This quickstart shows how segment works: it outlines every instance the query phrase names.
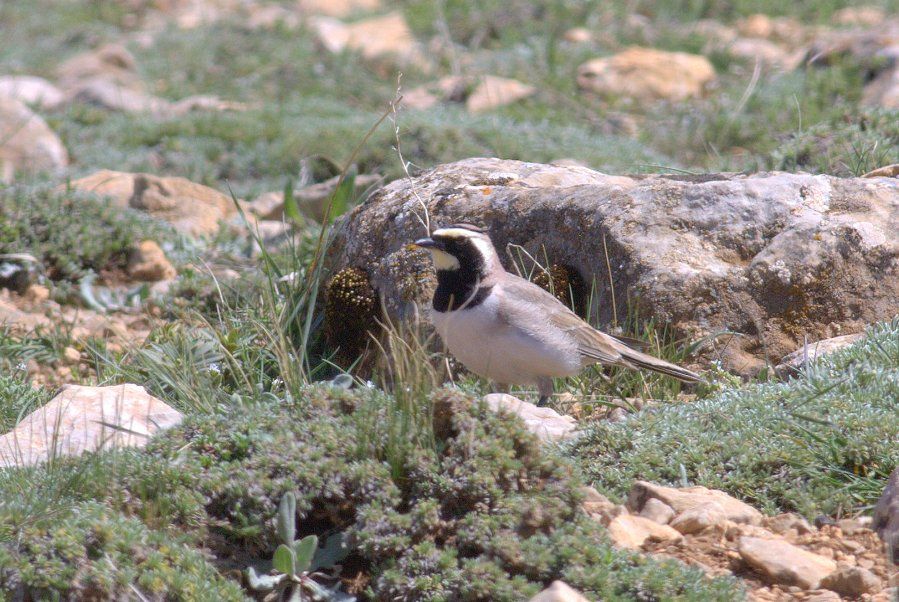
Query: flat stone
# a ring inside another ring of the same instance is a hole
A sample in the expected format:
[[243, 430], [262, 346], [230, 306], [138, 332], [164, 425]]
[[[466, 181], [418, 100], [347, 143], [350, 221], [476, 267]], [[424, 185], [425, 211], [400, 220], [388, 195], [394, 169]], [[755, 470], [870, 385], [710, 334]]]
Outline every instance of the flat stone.
[[882, 580], [868, 570], [860, 567], [845, 567], [834, 572], [822, 579], [820, 585], [823, 588], [834, 591], [843, 596], [857, 598], [865, 594], [871, 594], [879, 592], [883, 587]]
[[177, 425], [182, 421], [182, 414], [146, 392], [143, 387], [130, 384], [102, 387], [68, 385], [53, 399], [27, 416], [10, 432], [0, 437], [0, 467], [27, 466], [42, 463], [59, 456], [76, 456], [86, 452], [123, 447], [142, 447], [158, 431]]
[[493, 411], [497, 412], [504, 411], [519, 416], [524, 422], [527, 428], [542, 440], [547, 441], [553, 441], [565, 439], [572, 436], [576, 427], [576, 420], [570, 416], [562, 415], [549, 407], [538, 407], [532, 403], [521, 400], [509, 394], [496, 393], [485, 395], [484, 400]]
[[588, 599], [579, 592], [572, 588], [562, 581], [556, 580], [548, 587], [535, 596], [530, 599], [530, 602], [588, 602]]
[[638, 514], [660, 524], [669, 524], [675, 515], [674, 509], [657, 498], [650, 498], [644, 505]]
[[733, 497], [722, 491], [710, 489], [701, 486], [682, 488], [670, 488], [643, 481], [636, 481], [628, 495], [627, 507], [633, 511], [640, 511], [648, 499], [655, 498], [660, 500], [673, 508], [678, 515], [690, 510], [713, 504], [717, 504], [723, 518], [738, 523], [758, 524], [762, 517], [761, 512], [749, 505]]
[[577, 81], [581, 88], [606, 96], [620, 96], [640, 101], [666, 100], [679, 101], [702, 96], [706, 87], [715, 79], [715, 70], [711, 63], [703, 56], [677, 52], [670, 52], [647, 48], [633, 47], [611, 57], [595, 59], [583, 64], [578, 68]]
[[671, 527], [683, 534], [691, 534], [698, 533], [712, 527], [725, 524], [729, 520], [726, 512], [722, 505], [717, 502], [709, 502], [688, 509], [676, 516], [670, 523]]
[[780, 373], [786, 373], [801, 369], [806, 362], [806, 360], [813, 361], [819, 357], [832, 353], [848, 346], [863, 338], [864, 333], [855, 333], [831, 338], [810, 343], [802, 347], [782, 358], [776, 369]]
[[482, 78], [466, 100], [466, 107], [469, 112], [476, 113], [485, 112], [508, 105], [529, 97], [536, 93], [536, 88], [513, 79], [487, 75]]
[[806, 590], [818, 588], [822, 580], [837, 568], [836, 563], [832, 560], [810, 552], [784, 541], [751, 537], [741, 537], [739, 541], [739, 553], [743, 560], [750, 566], [764, 576], [770, 583], [790, 586], [794, 585]]
[[683, 537], [680, 533], [668, 525], [662, 525], [644, 517], [635, 515], [623, 514], [614, 518], [607, 527], [611, 539], [616, 546], [632, 549], [639, 549], [646, 541], [669, 542], [679, 541]]

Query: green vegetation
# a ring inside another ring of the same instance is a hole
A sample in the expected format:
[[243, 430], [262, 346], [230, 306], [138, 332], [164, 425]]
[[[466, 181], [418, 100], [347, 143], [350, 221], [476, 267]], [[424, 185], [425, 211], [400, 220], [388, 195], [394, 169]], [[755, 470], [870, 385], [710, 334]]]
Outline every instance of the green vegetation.
[[887, 476], [899, 461], [899, 452], [895, 444], [899, 435], [899, 320], [873, 327], [863, 341], [813, 363], [801, 376], [784, 383], [767, 383], [729, 390], [717, 396], [689, 404], [667, 405], [648, 409], [619, 424], [597, 423], [567, 451], [598, 489], [618, 497], [624, 496], [636, 478], [681, 486], [684, 473], [689, 484], [722, 489], [769, 512], [794, 511], [807, 515], [847, 513], [876, 501]]
[[[99, 340], [73, 341], [68, 324], [24, 334], [0, 327], [0, 433], [55, 393], [30, 385], [23, 365], [57, 366], [72, 344], [91, 362], [72, 367], [71, 381], [96, 384], [136, 383], [185, 414], [185, 423], [153, 440], [146, 449], [108, 452], [34, 468], [0, 469], [0, 592], [12, 599], [247, 599], [272, 589], [285, 596], [311, 579], [363, 599], [522, 600], [559, 578], [593, 598], [607, 600], [734, 600], [743, 594], [733, 581], [612, 548], [603, 529], [579, 510], [582, 482], [621, 499], [636, 479], [721, 488], [770, 512], [794, 510], [806, 515], [853, 513], [872, 503], [898, 459], [899, 321], [874, 327], [863, 341], [806, 369], [797, 379], [735, 387], [725, 375], [691, 404], [679, 402], [680, 384], [662, 377], [619, 370], [593, 370], [555, 384], [590, 414], [590, 404], [609, 405], [613, 399], [660, 400], [616, 423], [592, 423], [583, 437], [558, 449], [542, 446], [511, 416], [493, 414], [479, 400], [487, 385], [470, 377], [445, 389], [447, 361], [417, 325], [385, 323], [377, 343], [360, 333], [381, 317], [365, 273], [349, 270], [333, 280], [321, 261], [329, 231], [300, 216], [295, 239], [278, 248], [258, 249], [229, 227], [207, 241], [188, 242], [165, 224], [90, 195], [66, 191], [64, 179], [0, 186], [0, 252], [33, 254], [59, 302], [76, 304], [72, 284], [98, 273], [100, 286], [117, 282], [135, 242], [156, 239], [180, 270], [167, 294], [145, 299], [160, 322], [143, 345], [125, 350]], [[760, 67], [727, 53], [690, 26], [698, 19], [716, 19], [729, 27], [756, 11], [826, 25], [845, 0], [798, 3], [741, 0], [529, 1], [405, 0], [397, 5], [434, 63], [430, 67], [374, 68], [353, 52], [325, 53], [307, 27], [255, 29], [231, 16], [191, 29], [163, 27], [148, 46], [139, 42], [148, 2], [4, 0], [0, 4], [0, 74], [33, 74], [56, 81], [61, 61], [110, 41], [126, 45], [147, 92], [170, 100], [206, 94], [245, 104], [244, 110], [162, 116], [123, 114], [81, 102], [39, 112], [68, 148], [71, 179], [103, 168], [183, 176], [242, 198], [328, 179], [350, 163], [358, 173], [380, 172], [390, 179], [464, 157], [487, 155], [538, 162], [569, 158], [610, 173], [634, 172], [781, 169], [850, 176], [899, 160], [898, 112], [860, 106], [872, 65], [848, 56], [794, 69]], [[578, 65], [635, 44], [708, 55], [719, 75], [706, 97], [688, 102], [645, 104], [584, 93], [575, 82]], [[456, 73], [515, 77], [538, 91], [521, 102], [477, 115], [452, 102], [425, 110], [389, 109], [397, 95]], [[624, 334], [645, 341], [652, 353], [679, 363], [690, 356], [691, 346], [619, 304], [614, 320]], [[544, 278], [577, 307], [589, 293], [559, 269]], [[319, 565], [316, 559], [334, 541], [346, 542], [345, 559]], [[596, 36], [583, 44], [564, 40], [571, 27], [586, 27]], [[896, 0], [874, 3], [895, 12]], [[378, 353], [358, 361], [365, 347]]]
[[733, 600], [738, 594], [728, 580], [710, 580], [674, 562], [657, 562], [611, 548], [602, 528], [580, 512], [577, 482], [568, 464], [548, 453], [520, 422], [494, 413], [465, 395], [441, 390], [432, 396], [435, 447], [407, 456], [398, 479], [376, 456], [358, 453], [359, 410], [365, 406], [384, 407], [385, 395], [376, 391], [346, 392], [322, 386], [307, 389], [301, 398], [240, 408], [223, 415], [197, 415], [151, 443], [147, 450], [109, 453], [75, 462], [57, 462], [50, 468], [0, 473], [0, 494], [9, 502], [0, 507], [0, 573], [5, 591], [23, 591], [28, 595], [97, 591], [99, 597], [115, 597], [132, 584], [146, 595], [164, 591], [176, 599], [191, 599], [196, 592], [238, 600], [235, 588], [216, 574], [198, 550], [207, 548], [221, 566], [265, 566], [280, 539], [275, 518], [282, 496], [291, 491], [296, 497], [297, 535], [343, 533], [351, 554], [344, 565], [361, 568], [371, 577], [360, 593], [372, 598], [524, 600], [558, 577], [599, 599], [625, 600], [640, 596], [671, 600]]
[[27, 253], [33, 255], [40, 263], [46, 276], [54, 280], [79, 280], [88, 270], [96, 273], [123, 271], [127, 264], [130, 251], [139, 241], [149, 238], [164, 244], [168, 241], [174, 244], [178, 239], [172, 228], [137, 211], [113, 206], [104, 200], [92, 195], [76, 192], [55, 190], [47, 186], [18, 186], [0, 187], [0, 253]]

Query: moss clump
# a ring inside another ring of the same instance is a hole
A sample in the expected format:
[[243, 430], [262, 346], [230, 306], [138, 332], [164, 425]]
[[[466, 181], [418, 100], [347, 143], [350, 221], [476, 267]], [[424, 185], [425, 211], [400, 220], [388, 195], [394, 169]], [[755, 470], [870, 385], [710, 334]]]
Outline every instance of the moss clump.
[[533, 276], [533, 282], [551, 294], [568, 307], [570, 307], [573, 301], [583, 290], [583, 280], [575, 269], [566, 266], [553, 263], [548, 270], [540, 270]]
[[[63, 517], [54, 514], [22, 528], [15, 538], [6, 539], [0, 546], [0, 589], [8, 599], [42, 600], [47, 599], [98, 600], [130, 599], [139, 591], [142, 599], [245, 601], [239, 586], [220, 575], [200, 551], [165, 533], [152, 530], [139, 520], [112, 512], [102, 502], [90, 501], [69, 507]], [[12, 516], [0, 516], [5, 533], [17, 526], [8, 523]]]
[[367, 274], [361, 269], [354, 267], [347, 267], [337, 272], [327, 283], [325, 289], [325, 338], [330, 347], [336, 349], [338, 362], [347, 368], [365, 352], [371, 339], [370, 334], [378, 331], [377, 318], [380, 305], [375, 291], [371, 285]]

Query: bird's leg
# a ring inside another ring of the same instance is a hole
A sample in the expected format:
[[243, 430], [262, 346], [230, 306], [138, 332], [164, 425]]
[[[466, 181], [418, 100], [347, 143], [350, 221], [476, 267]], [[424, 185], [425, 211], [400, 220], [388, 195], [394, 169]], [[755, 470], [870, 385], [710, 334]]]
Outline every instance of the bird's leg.
[[540, 377], [537, 381], [538, 390], [540, 397], [537, 406], [540, 407], [544, 407], [548, 405], [548, 402], [553, 393], [553, 382], [551, 377]]

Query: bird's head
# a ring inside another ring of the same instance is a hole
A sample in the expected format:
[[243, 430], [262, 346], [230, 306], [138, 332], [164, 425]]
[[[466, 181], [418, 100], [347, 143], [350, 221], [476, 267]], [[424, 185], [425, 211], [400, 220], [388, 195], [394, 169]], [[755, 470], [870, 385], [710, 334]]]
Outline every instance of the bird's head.
[[435, 230], [430, 237], [419, 239], [414, 244], [431, 252], [436, 271], [462, 271], [482, 278], [501, 265], [492, 242], [484, 229], [468, 224], [455, 224], [448, 227]]

